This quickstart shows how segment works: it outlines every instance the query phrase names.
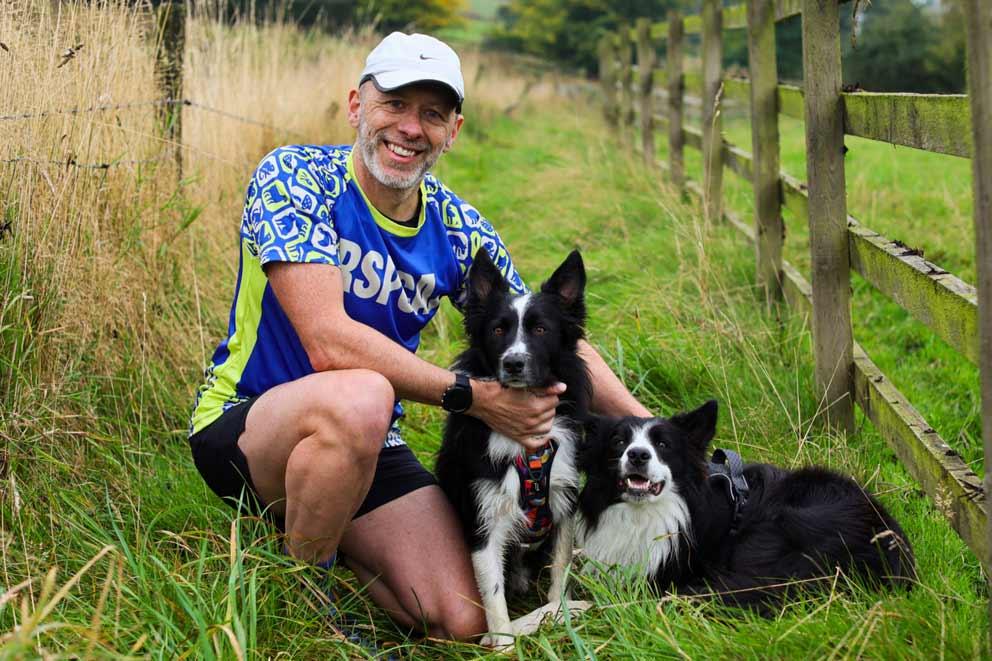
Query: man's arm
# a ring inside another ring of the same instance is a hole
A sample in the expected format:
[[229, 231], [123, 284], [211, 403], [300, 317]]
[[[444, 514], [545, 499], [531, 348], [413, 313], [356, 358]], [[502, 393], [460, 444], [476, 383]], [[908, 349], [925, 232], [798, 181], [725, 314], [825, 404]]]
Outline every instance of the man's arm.
[[638, 401], [632, 395], [599, 354], [594, 347], [584, 340], [579, 340], [579, 354], [586, 363], [593, 388], [593, 396], [591, 406], [593, 412], [604, 415], [625, 416], [652, 417], [652, 413]]
[[[373, 370], [388, 378], [399, 398], [435, 405], [440, 405], [443, 392], [454, 382], [454, 373], [425, 361], [371, 327], [351, 319], [344, 309], [342, 280], [339, 268], [325, 264], [306, 264], [274, 262], [266, 266], [266, 274], [278, 301], [295, 329], [314, 369], [320, 371], [364, 368]], [[504, 388], [494, 382], [472, 380], [473, 404], [467, 413], [482, 420], [490, 427], [516, 440], [530, 449], [537, 449], [544, 443], [543, 438], [550, 430], [562, 385], [549, 388], [542, 392]]]

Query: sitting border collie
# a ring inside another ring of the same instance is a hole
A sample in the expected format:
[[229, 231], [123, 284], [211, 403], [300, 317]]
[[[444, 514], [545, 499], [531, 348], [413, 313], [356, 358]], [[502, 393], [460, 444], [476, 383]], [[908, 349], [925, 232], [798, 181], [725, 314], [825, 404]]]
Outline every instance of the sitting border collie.
[[532, 570], [551, 562], [550, 600], [553, 605], [563, 599], [565, 572], [571, 560], [574, 537], [574, 513], [579, 481], [574, 458], [592, 394], [585, 364], [577, 352], [577, 342], [583, 336], [585, 270], [580, 254], [574, 250], [536, 293], [514, 297], [485, 250], [478, 251], [468, 277], [468, 297], [464, 320], [470, 348], [459, 356], [453, 369], [475, 378], [498, 380], [503, 386], [517, 388], [546, 387], [562, 381], [567, 387], [560, 400], [547, 447], [529, 457], [521, 445], [487, 427], [481, 420], [464, 414], [450, 414], [435, 469], [438, 481], [457, 511], [466, 535], [490, 633], [483, 643], [500, 647], [512, 644], [514, 631], [509, 618], [506, 597], [507, 582], [515, 593], [529, 588]]
[[[716, 428], [717, 402], [711, 401], [690, 413], [664, 418], [590, 418], [585, 443], [579, 455], [579, 467], [589, 476], [579, 498], [578, 538], [586, 556], [605, 565], [639, 566], [658, 589], [715, 596], [727, 603], [766, 609], [781, 600], [791, 589], [821, 585], [834, 577], [837, 568], [874, 584], [910, 586], [915, 576], [913, 552], [900, 526], [874, 497], [850, 478], [822, 468], [811, 467], [793, 471], [759, 463], [732, 467], [706, 462], [706, 450]], [[730, 455], [739, 462], [734, 452], [716, 450], [714, 459]]]

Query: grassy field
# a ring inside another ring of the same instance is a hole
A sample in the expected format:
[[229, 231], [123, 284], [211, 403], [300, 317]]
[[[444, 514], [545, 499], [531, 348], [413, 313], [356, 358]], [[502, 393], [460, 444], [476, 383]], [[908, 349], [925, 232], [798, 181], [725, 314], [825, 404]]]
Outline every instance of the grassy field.
[[[0, 206], [10, 229], [0, 232], [0, 560], [0, 658], [354, 658], [363, 652], [343, 642], [326, 618], [320, 573], [283, 557], [277, 537], [259, 521], [238, 517], [214, 499], [194, 470], [184, 441], [188, 409], [205, 360], [224, 330], [236, 264], [235, 242], [244, 184], [255, 162], [286, 135], [187, 110], [185, 178], [177, 185], [172, 165], [126, 166], [98, 172], [33, 164], [0, 165]], [[822, 432], [812, 391], [809, 337], [798, 320], [767, 317], [752, 284], [752, 256], [731, 228], [700, 226], [698, 211], [650, 176], [580, 100], [555, 97], [551, 85], [531, 85], [469, 55], [469, 120], [455, 150], [441, 162], [440, 177], [495, 222], [527, 281], [539, 283], [573, 246], [582, 249], [589, 273], [589, 336], [637, 395], [651, 408], [666, 415], [716, 396], [722, 405], [717, 441], [752, 458], [794, 466], [815, 461], [852, 473], [868, 485], [903, 523], [917, 553], [921, 582], [908, 594], [871, 593], [839, 576], [829, 594], [802, 598], [768, 619], [685, 599], [659, 599], [638, 582], [579, 577], [577, 589], [597, 605], [582, 618], [517, 642], [518, 658], [778, 657], [971, 658], [986, 655], [987, 589], [976, 561], [868, 425], [846, 440]], [[313, 141], [348, 141], [338, 106], [370, 43], [361, 34], [338, 42], [283, 26], [229, 28], [201, 15], [192, 24], [187, 72], [189, 97], [301, 132]], [[68, 5], [62, 16], [26, 0], [12, 13], [0, 13], [0, 35], [20, 60], [16, 68], [0, 61], [0, 113], [89, 104], [104, 95], [115, 102], [155, 97], [144, 17], [123, 5]], [[162, 147], [149, 115], [118, 113], [0, 124], [0, 159], [26, 155], [63, 160], [70, 151], [81, 161], [156, 156]], [[904, 361], [894, 345], [891, 359], [914, 380], [941, 373], [946, 382], [918, 387], [927, 415], [945, 399], [944, 434], [977, 440], [977, 413], [954, 412], [974, 396], [974, 372], [939, 372], [922, 348]], [[411, 658], [462, 658], [486, 655], [478, 646], [407, 638], [371, 606], [344, 570], [333, 575], [342, 610], [352, 611], [369, 636]], [[458, 314], [446, 306], [424, 338], [423, 356], [443, 365], [463, 346]], [[410, 405], [405, 435], [424, 462], [431, 466], [443, 419], [437, 409]], [[887, 308], [865, 308], [877, 318], [878, 344], [901, 342], [910, 324]], [[922, 221], [913, 231], [965, 256], [968, 244]], [[70, 66], [55, 68], [62, 46], [77, 37], [88, 45]], [[921, 194], [934, 188], [931, 171], [915, 173]], [[501, 111], [527, 89], [528, 101], [509, 117]]]

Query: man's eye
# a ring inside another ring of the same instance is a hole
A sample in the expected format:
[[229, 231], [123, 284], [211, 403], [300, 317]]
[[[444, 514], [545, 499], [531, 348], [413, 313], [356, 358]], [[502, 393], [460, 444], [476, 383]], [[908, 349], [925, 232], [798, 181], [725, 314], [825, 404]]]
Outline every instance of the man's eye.
[[433, 123], [444, 123], [444, 118], [439, 112], [432, 110], [427, 110], [425, 113], [426, 118]]

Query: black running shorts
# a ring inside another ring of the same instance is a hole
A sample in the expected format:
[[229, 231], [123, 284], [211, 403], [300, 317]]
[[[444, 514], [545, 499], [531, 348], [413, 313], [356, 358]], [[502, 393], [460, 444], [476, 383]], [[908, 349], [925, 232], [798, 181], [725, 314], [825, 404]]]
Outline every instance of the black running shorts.
[[[284, 521], [280, 517], [267, 513], [254, 487], [245, 455], [238, 446], [238, 440], [245, 428], [248, 411], [258, 398], [254, 397], [228, 409], [215, 421], [189, 438], [190, 445], [195, 465], [208, 486], [227, 503], [237, 509], [240, 505], [247, 513], [267, 516], [282, 530]], [[436, 484], [433, 475], [425, 469], [409, 448], [406, 444], [383, 448], [380, 452], [372, 484], [363, 502], [353, 518], [357, 518], [389, 502], [425, 486]], [[392, 439], [399, 432], [394, 428], [389, 434]]]

